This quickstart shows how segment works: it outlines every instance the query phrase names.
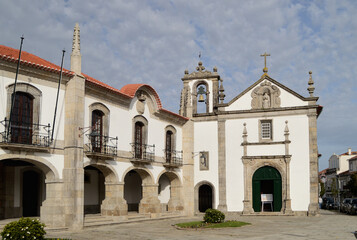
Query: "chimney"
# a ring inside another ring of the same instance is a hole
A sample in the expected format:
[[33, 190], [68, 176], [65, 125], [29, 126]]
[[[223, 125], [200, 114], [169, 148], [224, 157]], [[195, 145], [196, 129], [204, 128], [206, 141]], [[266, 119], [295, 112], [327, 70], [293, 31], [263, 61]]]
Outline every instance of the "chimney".
[[351, 148], [348, 148], [348, 155], [351, 155], [352, 151], [351, 153]]

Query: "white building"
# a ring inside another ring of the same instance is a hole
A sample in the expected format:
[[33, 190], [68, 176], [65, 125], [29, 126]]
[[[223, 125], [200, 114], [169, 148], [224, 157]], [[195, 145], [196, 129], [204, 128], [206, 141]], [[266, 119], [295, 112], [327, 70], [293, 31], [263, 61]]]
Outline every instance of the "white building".
[[[314, 215], [318, 213], [318, 162], [316, 120], [323, 108], [315, 103], [319, 99], [313, 96], [314, 89], [311, 75], [308, 83], [309, 97], [304, 97], [271, 78], [266, 67], [261, 78], [232, 100], [225, 103], [223, 83], [215, 67], [212, 72], [206, 71], [202, 63], [198, 64], [197, 71], [190, 73], [186, 70], [183, 79], [180, 114], [173, 113], [163, 108], [159, 96], [151, 86], [143, 84], [129, 84], [118, 90], [82, 73], [78, 25], [75, 26], [71, 62], [71, 71], [64, 69], [62, 81], [58, 89], [60, 67], [26, 52], [22, 52], [17, 85], [15, 81], [19, 51], [5, 46], [0, 46], [0, 117], [3, 121], [0, 127], [0, 219], [24, 216], [39, 216], [48, 226], [83, 227], [83, 214], [94, 213], [125, 219], [129, 210], [156, 217], [166, 212], [191, 215], [209, 208], [217, 208], [227, 213], [262, 215], [261, 194], [272, 196], [273, 200], [268, 214], [301, 215]], [[55, 116], [57, 89], [58, 93], [58, 105]]]

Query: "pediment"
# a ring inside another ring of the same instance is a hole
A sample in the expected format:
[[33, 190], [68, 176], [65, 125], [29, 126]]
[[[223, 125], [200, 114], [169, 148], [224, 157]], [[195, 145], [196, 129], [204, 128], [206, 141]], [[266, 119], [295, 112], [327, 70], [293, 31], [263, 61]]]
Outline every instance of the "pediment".
[[[230, 101], [225, 108], [226, 111], [245, 110], [253, 110], [260, 109], [264, 110], [280, 108], [285, 107], [289, 107], [306, 106], [311, 98], [306, 98], [287, 87], [275, 80], [271, 78], [267, 75], [265, 75], [245, 90]], [[315, 97], [314, 100], [318, 100]]]

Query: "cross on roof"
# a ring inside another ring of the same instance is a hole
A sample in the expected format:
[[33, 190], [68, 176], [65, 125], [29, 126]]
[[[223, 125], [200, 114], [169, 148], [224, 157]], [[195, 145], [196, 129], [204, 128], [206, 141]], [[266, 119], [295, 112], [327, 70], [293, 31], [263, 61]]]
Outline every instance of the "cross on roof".
[[266, 68], [266, 57], [269, 56], [270, 56], [270, 54], [265, 52], [265, 53], [260, 55], [261, 57], [265, 57], [264, 58], [265, 67], [263, 68]]

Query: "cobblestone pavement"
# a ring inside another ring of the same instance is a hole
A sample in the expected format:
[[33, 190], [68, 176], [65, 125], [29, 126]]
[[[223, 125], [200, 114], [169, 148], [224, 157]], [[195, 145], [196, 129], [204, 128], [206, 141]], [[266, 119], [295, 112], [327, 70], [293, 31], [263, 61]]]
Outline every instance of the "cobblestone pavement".
[[231, 239], [246, 239], [253, 240], [272, 239], [276, 240], [283, 239], [307, 239], [311, 240], [316, 239], [334, 239], [343, 240], [356, 239], [352, 233], [357, 230], [357, 216], [351, 216], [322, 210], [320, 217], [299, 217], [277, 216], [237, 216], [236, 220], [243, 221], [251, 223], [251, 225], [238, 228], [183, 230], [176, 229], [173, 224], [182, 222], [198, 220], [203, 218], [181, 218], [162, 220], [155, 220], [146, 222], [128, 223], [116, 225], [93, 227], [78, 231], [48, 231], [46, 237], [54, 237], [69, 238], [75, 240], [80, 240], [95, 239], [104, 240], [121, 239], [119, 240], [134, 239], [147, 240], [151, 239], [155, 240], [164, 239], [200, 239], [204, 240]]

